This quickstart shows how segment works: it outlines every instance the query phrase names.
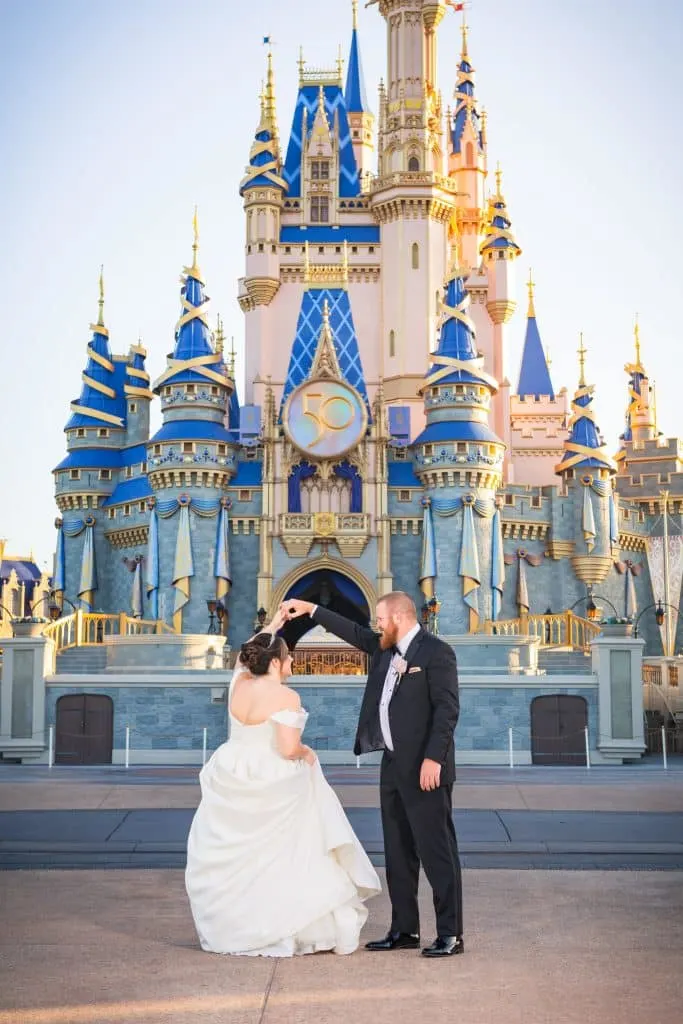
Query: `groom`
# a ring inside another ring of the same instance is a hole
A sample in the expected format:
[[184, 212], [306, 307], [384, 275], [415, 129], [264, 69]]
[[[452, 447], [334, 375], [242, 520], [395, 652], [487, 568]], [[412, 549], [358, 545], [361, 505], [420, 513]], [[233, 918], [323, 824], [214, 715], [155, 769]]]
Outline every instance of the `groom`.
[[425, 957], [444, 957], [464, 952], [462, 916], [461, 868], [452, 816], [452, 787], [455, 777], [453, 733], [458, 720], [459, 702], [456, 658], [451, 647], [419, 626], [413, 599], [398, 590], [381, 597], [375, 613], [379, 634], [311, 602], [289, 599], [281, 607], [290, 619], [309, 613], [314, 622], [370, 655], [370, 665], [353, 752], [357, 755], [383, 749], [380, 779], [380, 796], [387, 880], [392, 909], [391, 929], [383, 939], [367, 943], [366, 948], [376, 952], [419, 947], [418, 876], [421, 863], [433, 891], [437, 928], [436, 942], [421, 951]]

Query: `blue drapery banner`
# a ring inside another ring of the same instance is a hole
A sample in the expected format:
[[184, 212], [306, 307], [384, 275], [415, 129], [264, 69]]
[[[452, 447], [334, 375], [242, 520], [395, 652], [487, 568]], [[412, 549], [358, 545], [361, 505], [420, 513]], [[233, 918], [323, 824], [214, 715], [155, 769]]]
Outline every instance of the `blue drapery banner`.
[[132, 617], [137, 618], [143, 618], [144, 606], [143, 576], [142, 571], [142, 562], [138, 560], [133, 575], [133, 581], [131, 599], [131, 609]]
[[473, 495], [468, 495], [463, 498], [447, 499], [432, 498], [432, 510], [441, 517], [449, 517], [459, 512], [465, 505], [472, 506], [477, 515], [483, 518], [491, 518], [495, 512], [495, 502], [491, 499], [484, 499], [478, 498], [471, 502]]
[[347, 460], [333, 467], [334, 474], [341, 478], [351, 480], [351, 490], [350, 513], [362, 513], [362, 480], [356, 466], [351, 464]]
[[93, 612], [94, 594], [98, 587], [97, 578], [94, 536], [94, 525], [86, 525], [86, 530], [82, 556], [81, 575], [78, 594], [83, 610], [87, 612]]
[[420, 574], [418, 579], [424, 596], [428, 599], [434, 596], [434, 586], [437, 573], [436, 552], [433, 520], [430, 499], [424, 499], [424, 506]]
[[218, 517], [214, 565], [214, 575], [216, 579], [216, 592], [217, 600], [224, 602], [232, 583], [229, 552], [229, 514], [228, 505], [224, 502], [221, 506]]
[[191, 509], [194, 514], [200, 517], [207, 518], [212, 518], [217, 515], [220, 507], [220, 502], [217, 498], [212, 500], [206, 499], [189, 498], [189, 496], [181, 496], [182, 499], [158, 500], [156, 506], [159, 516], [164, 519], [172, 517], [181, 508], [185, 507]]
[[181, 612], [190, 599], [190, 581], [194, 574], [190, 529], [189, 508], [187, 504], [181, 504], [179, 517], [175, 556], [174, 569], [172, 583], [175, 588], [174, 614]]
[[65, 536], [71, 538], [78, 536], [82, 533], [86, 526], [84, 518], [74, 518], [68, 519], [64, 518], [62, 528]]
[[64, 593], [66, 586], [66, 573], [65, 556], [64, 533], [63, 522], [58, 528], [56, 549], [54, 560], [54, 580], [53, 587], [56, 592]]
[[155, 620], [159, 618], [159, 587], [160, 583], [159, 564], [159, 552], [158, 519], [156, 507], [151, 508], [148, 538], [146, 574], [146, 585], [151, 617]]
[[501, 612], [505, 580], [505, 573], [504, 550], [502, 530], [502, 520], [500, 509], [496, 508], [493, 518], [492, 527], [492, 562], [491, 577], [492, 599], [492, 620], [496, 621], [499, 617]]

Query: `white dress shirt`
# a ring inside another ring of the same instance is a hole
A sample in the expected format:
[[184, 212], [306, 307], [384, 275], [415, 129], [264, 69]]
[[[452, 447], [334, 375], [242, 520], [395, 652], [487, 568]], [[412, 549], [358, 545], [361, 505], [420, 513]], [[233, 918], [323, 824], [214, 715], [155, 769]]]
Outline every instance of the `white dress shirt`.
[[[379, 708], [380, 727], [386, 748], [393, 752], [394, 749], [389, 720], [389, 706], [399, 680], [399, 674], [394, 664], [395, 656], [393, 656], [384, 683]], [[396, 645], [401, 657], [404, 657], [409, 645], [421, 628], [417, 623]]]

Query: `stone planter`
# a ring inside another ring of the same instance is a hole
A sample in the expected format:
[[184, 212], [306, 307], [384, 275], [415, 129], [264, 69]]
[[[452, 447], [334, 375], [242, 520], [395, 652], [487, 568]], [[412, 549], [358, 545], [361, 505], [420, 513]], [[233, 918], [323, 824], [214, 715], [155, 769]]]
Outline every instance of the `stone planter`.
[[602, 623], [600, 627], [602, 635], [608, 637], [632, 637], [633, 623], [616, 624]]
[[12, 628], [14, 637], [20, 638], [25, 637], [33, 637], [40, 636], [48, 623], [46, 622], [12, 622]]

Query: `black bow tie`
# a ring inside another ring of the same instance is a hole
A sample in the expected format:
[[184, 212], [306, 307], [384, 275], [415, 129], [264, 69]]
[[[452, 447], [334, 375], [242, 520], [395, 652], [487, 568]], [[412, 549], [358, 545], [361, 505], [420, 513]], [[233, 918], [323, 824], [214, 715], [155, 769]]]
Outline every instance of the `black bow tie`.
[[398, 646], [396, 645], [392, 645], [391, 650], [392, 657], [394, 655], [402, 656], [401, 652]]

